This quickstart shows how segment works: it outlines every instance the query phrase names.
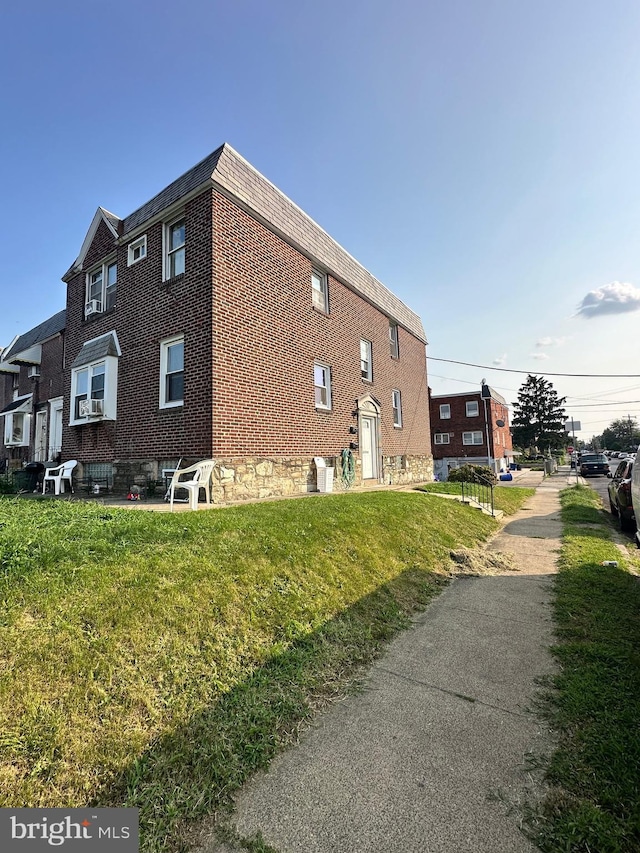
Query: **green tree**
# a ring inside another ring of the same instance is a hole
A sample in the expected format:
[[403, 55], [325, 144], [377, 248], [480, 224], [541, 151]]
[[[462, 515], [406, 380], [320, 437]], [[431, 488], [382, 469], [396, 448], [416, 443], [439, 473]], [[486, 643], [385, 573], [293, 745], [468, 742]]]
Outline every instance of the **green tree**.
[[612, 422], [603, 432], [601, 438], [601, 442], [604, 447], [610, 450], [630, 450], [636, 447], [640, 444], [640, 430], [636, 419], [629, 416], [627, 418], [617, 419]]
[[514, 403], [514, 416], [512, 420], [512, 432], [514, 444], [522, 449], [533, 447], [540, 449], [556, 448], [565, 446], [567, 438], [563, 428], [566, 416], [563, 406], [567, 397], [559, 397], [551, 382], [535, 375], [528, 375], [526, 380], [518, 391], [518, 401]]

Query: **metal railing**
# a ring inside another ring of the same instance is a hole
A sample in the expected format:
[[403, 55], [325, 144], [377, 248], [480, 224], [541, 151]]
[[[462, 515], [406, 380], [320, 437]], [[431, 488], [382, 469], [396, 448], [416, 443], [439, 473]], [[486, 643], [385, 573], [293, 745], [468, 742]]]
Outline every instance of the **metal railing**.
[[479, 477], [478, 481], [462, 481], [461, 485], [462, 489], [462, 501], [473, 501], [480, 506], [486, 509], [491, 515], [495, 517], [494, 497], [494, 485], [490, 481]]

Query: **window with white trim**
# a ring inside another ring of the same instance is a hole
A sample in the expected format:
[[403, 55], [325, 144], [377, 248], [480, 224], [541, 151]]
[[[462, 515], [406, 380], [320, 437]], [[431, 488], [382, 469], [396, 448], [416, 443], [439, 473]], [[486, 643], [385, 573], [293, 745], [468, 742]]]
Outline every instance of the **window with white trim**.
[[117, 261], [110, 261], [91, 271], [87, 274], [85, 316], [102, 313], [111, 310], [115, 305], [117, 281]]
[[470, 432], [463, 432], [463, 445], [483, 445], [483, 435], [482, 431], [472, 431]]
[[183, 217], [170, 223], [165, 226], [164, 242], [165, 248], [164, 277], [167, 280], [185, 273], [185, 219]]
[[72, 421], [84, 421], [91, 417], [101, 417], [104, 413], [105, 386], [106, 374], [106, 363], [103, 361], [76, 369], [72, 372], [73, 404]]
[[450, 404], [441, 404], [439, 407], [440, 419], [451, 419], [451, 411]]
[[184, 402], [184, 336], [182, 335], [160, 342], [160, 408], [168, 408], [182, 406]]
[[328, 297], [328, 284], [326, 274], [321, 273], [316, 270], [312, 270], [311, 278], [312, 290], [312, 303], [314, 308], [326, 314], [329, 314]]
[[4, 417], [4, 443], [6, 447], [15, 446], [29, 446], [30, 424], [31, 415], [23, 412], [8, 413]]
[[133, 241], [128, 246], [128, 267], [147, 257], [147, 235], [145, 234]]
[[360, 343], [361, 376], [364, 381], [372, 381], [373, 378], [372, 373], [372, 342], [362, 339]]
[[478, 401], [466, 401], [466, 417], [477, 417], [479, 414], [479, 405]]
[[450, 442], [450, 437], [449, 433], [434, 433], [434, 442], [436, 445], [449, 444]]
[[318, 409], [330, 410], [332, 406], [331, 397], [331, 371], [328, 365], [316, 362], [314, 365], [314, 379], [315, 407]]
[[394, 427], [402, 428], [402, 415], [401, 392], [394, 389], [392, 392], [392, 397], [393, 419]]
[[390, 354], [393, 359], [399, 359], [399, 348], [398, 325], [392, 321], [389, 321], [389, 332]]

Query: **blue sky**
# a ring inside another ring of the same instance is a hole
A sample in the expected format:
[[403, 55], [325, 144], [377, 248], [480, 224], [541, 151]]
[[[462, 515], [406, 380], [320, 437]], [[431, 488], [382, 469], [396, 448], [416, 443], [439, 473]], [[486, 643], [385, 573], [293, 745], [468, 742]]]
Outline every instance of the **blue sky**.
[[[429, 339], [428, 356], [535, 373], [640, 374], [640, 159], [640, 4], [629, 2], [426, 0], [322, 0], [234, 0], [72, 2], [35, 0], [3, 9], [1, 178], [0, 345], [65, 307], [61, 276], [75, 258], [98, 204], [123, 217], [226, 140], [421, 316]], [[558, 392], [569, 397], [567, 412], [583, 423], [583, 439], [600, 432], [615, 416], [640, 416], [640, 380], [550, 378]], [[430, 383], [435, 394], [476, 389], [483, 376], [511, 402], [526, 375], [429, 361]]]

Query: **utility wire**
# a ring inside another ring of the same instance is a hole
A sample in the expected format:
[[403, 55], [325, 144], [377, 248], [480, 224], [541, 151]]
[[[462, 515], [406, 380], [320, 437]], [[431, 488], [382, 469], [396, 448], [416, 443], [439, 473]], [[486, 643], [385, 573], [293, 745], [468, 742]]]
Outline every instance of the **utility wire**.
[[481, 369], [530, 375], [553, 376], [576, 378], [640, 378], [640, 374], [586, 374], [564, 373], [555, 373], [543, 371], [520, 370], [496, 367], [447, 359], [438, 358], [427, 356], [428, 360], [472, 367]]

